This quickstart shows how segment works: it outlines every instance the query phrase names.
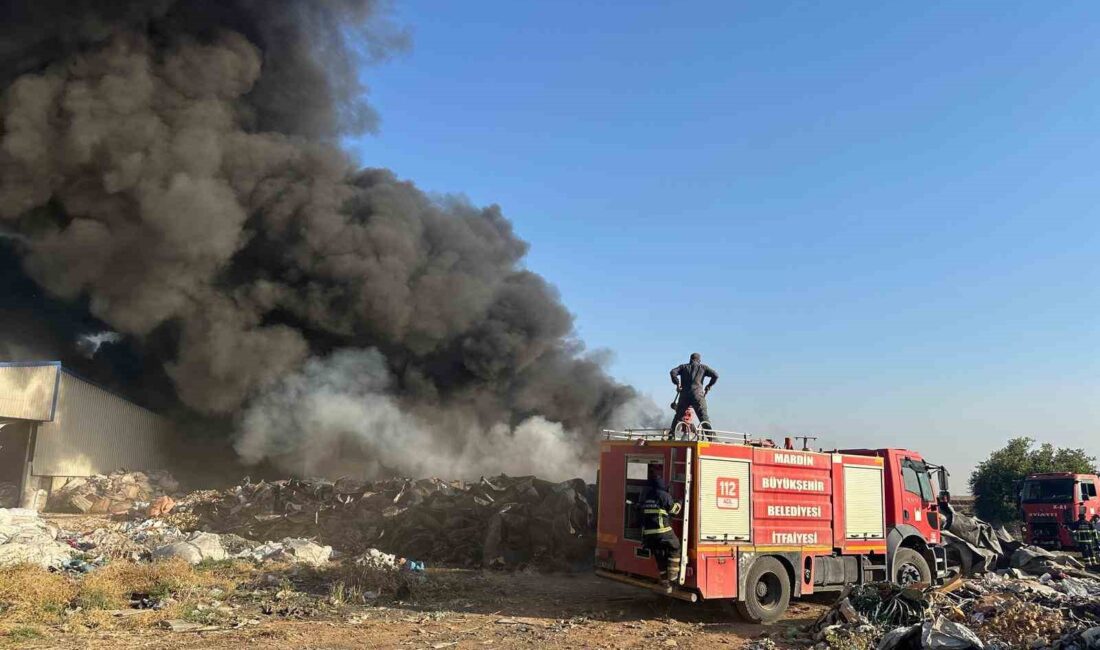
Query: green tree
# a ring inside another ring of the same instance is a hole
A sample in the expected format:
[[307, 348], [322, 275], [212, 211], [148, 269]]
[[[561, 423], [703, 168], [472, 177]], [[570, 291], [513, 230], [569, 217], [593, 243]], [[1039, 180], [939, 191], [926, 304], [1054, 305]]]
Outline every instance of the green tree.
[[975, 509], [978, 516], [989, 521], [1007, 522], [1018, 518], [1015, 487], [1016, 482], [1033, 473], [1056, 472], [1095, 473], [1095, 458], [1088, 455], [1083, 449], [1057, 448], [1047, 442], [1033, 449], [1035, 441], [1027, 436], [1009, 440], [1006, 446], [991, 453], [987, 459], [978, 465], [969, 478], [969, 484], [975, 499]]

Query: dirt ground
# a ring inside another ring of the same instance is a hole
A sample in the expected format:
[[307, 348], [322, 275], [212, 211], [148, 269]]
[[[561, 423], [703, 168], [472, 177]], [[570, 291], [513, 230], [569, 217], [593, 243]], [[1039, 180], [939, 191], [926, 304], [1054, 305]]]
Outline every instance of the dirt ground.
[[256, 611], [254, 622], [240, 628], [193, 632], [175, 632], [155, 626], [144, 629], [70, 632], [49, 629], [40, 637], [8, 643], [30, 648], [350, 648], [511, 648], [550, 647], [573, 648], [739, 648], [765, 633], [779, 640], [791, 626], [810, 623], [826, 606], [819, 603], [794, 603], [785, 620], [769, 628], [738, 622], [733, 614], [717, 603], [687, 604], [585, 574], [490, 573], [477, 571], [429, 570], [425, 580], [446, 580], [448, 591], [412, 602], [390, 602], [385, 605], [335, 608], [291, 607], [268, 614]]
[[[172, 594], [188, 605], [186, 614], [140, 609], [99, 611], [108, 622], [96, 625], [96, 617], [61, 617], [62, 624], [12, 625], [0, 618], [0, 647], [53, 648], [365, 648], [641, 648], [740, 648], [762, 636], [772, 637], [781, 648], [797, 628], [815, 621], [836, 596], [793, 602], [784, 620], [767, 627], [740, 622], [729, 606], [721, 603], [686, 603], [583, 573], [510, 572], [431, 568], [421, 576], [406, 573], [407, 588], [395, 592], [392, 584], [373, 598], [336, 597], [335, 587], [346, 578], [335, 561], [330, 569], [311, 570], [294, 566], [200, 567], [200, 572], [222, 571], [236, 586], [223, 593], [197, 587]], [[111, 524], [108, 518], [50, 515], [48, 519], [68, 530], [91, 530]], [[172, 631], [168, 619], [200, 629], [191, 631]], [[196, 610], [196, 603], [208, 603], [208, 610]]]

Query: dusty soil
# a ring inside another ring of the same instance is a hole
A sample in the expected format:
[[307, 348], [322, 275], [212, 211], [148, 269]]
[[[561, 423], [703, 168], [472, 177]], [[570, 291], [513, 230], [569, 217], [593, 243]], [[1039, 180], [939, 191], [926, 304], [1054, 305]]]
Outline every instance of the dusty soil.
[[[223, 613], [204, 621], [205, 612], [190, 611], [188, 622], [203, 631], [173, 631], [167, 628], [164, 614], [149, 610], [102, 612], [110, 623], [97, 627], [86, 622], [14, 627], [6, 624], [0, 632], [0, 647], [55, 648], [429, 648], [671, 648], [741, 648], [754, 639], [769, 635], [779, 643], [819, 616], [833, 600], [827, 595], [793, 603], [784, 620], [768, 627], [744, 623], [723, 603], [686, 603], [599, 578], [590, 573], [551, 574], [431, 568], [402, 593], [392, 593], [392, 587], [365, 605], [334, 597], [334, 587], [341, 574], [278, 567], [257, 566], [245, 571], [232, 572], [237, 588], [214, 598], [201, 590], [193, 592], [189, 601], [217, 604]], [[52, 515], [48, 518], [67, 530], [91, 530], [111, 523], [106, 517]]]
[[256, 609], [254, 622], [241, 628], [194, 632], [173, 632], [156, 626], [139, 630], [79, 631], [46, 630], [39, 638], [8, 641], [21, 647], [82, 648], [243, 648], [507, 648], [556, 647], [571, 648], [704, 647], [737, 648], [765, 633], [780, 640], [787, 628], [812, 622], [826, 607], [819, 603], [794, 603], [785, 620], [771, 627], [744, 624], [718, 603], [687, 604], [583, 574], [565, 575], [439, 570], [429, 572], [425, 580], [443, 580], [449, 587], [446, 592], [412, 602], [395, 601], [376, 606], [325, 608], [315, 598], [310, 606], [285, 608], [267, 615]]

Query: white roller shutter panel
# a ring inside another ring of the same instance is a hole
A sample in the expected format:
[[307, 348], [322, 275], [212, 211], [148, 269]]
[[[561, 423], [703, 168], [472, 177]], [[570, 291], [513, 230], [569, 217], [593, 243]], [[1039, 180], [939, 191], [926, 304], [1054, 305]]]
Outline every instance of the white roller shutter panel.
[[843, 469], [845, 486], [845, 533], [847, 539], [884, 539], [883, 475], [881, 467], [845, 465]]
[[[749, 541], [751, 522], [751, 497], [750, 462], [743, 460], [704, 457], [700, 459], [699, 486], [699, 533], [701, 541]], [[722, 497], [722, 505], [727, 507], [719, 507], [718, 479], [735, 479], [739, 485], [736, 503], [729, 497]]]

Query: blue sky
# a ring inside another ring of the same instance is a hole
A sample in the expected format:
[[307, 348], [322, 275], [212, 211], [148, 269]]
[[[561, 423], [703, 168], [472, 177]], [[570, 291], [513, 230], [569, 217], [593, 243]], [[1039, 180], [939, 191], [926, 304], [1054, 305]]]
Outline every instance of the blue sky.
[[532, 246], [527, 265], [557, 284], [588, 347], [612, 351], [611, 372], [665, 404], [672, 398], [666, 371], [696, 350], [723, 375], [710, 406], [720, 427], [771, 434], [816, 433], [822, 445], [907, 445], [952, 468], [959, 488], [974, 465], [1010, 436], [1027, 435], [1100, 454], [1100, 318], [1100, 210], [1095, 199], [1100, 183], [1100, 5], [1089, 3], [480, 2], [458, 3], [407, 0], [396, 5], [395, 17], [413, 31], [412, 49], [363, 73], [383, 122], [377, 134], [350, 142], [362, 164], [389, 167], [427, 191], [463, 194], [476, 204], [499, 203]]

